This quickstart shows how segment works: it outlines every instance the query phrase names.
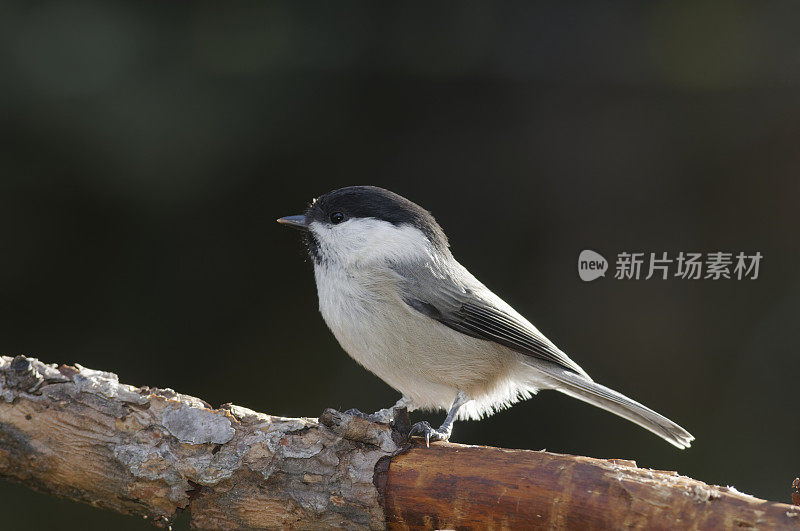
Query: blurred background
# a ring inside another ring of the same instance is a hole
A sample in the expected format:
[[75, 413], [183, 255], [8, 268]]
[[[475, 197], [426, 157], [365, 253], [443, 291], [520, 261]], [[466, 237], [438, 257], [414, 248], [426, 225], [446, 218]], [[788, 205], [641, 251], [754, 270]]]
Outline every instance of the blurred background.
[[[643, 3], [457, 3], [405, 5], [251, 2], [125, 3], [89, 2], [3, 2], [0, 11], [0, 352], [112, 371], [125, 383], [173, 388], [216, 404], [229, 402], [284, 416], [316, 416], [327, 407], [374, 410], [394, 402], [399, 395], [346, 356], [319, 316], [312, 270], [298, 233], [275, 224], [276, 217], [299, 213], [314, 196], [350, 184], [374, 184], [394, 190], [432, 211], [449, 235], [455, 256], [600, 381], [631, 396], [684, 425], [698, 440], [683, 453], [625, 420], [550, 391], [484, 421], [457, 423], [453, 441], [635, 460], [640, 466], [670, 470], [774, 500], [789, 502], [791, 480], [800, 474], [797, 378], [800, 248], [797, 237], [800, 151], [800, 7], [795, 3], [693, 2]], [[588, 247], [613, 260], [618, 252], [760, 252], [764, 255], [758, 280], [614, 280], [612, 275], [588, 284], [577, 277], [577, 255]], [[146, 522], [55, 499], [0, 480], [0, 507], [6, 528], [43, 528], [70, 521], [84, 529], [147, 529]], [[443, 415], [415, 415], [411, 418], [440, 421]]]

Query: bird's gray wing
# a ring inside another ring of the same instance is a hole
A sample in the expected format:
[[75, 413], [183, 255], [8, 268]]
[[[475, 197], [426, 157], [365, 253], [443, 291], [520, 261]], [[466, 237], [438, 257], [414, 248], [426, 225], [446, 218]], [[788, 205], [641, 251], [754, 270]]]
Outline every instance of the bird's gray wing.
[[406, 266], [396, 269], [401, 279], [400, 285], [403, 301], [413, 309], [457, 331], [475, 338], [492, 341], [529, 356], [552, 363], [588, 378], [585, 372], [564, 353], [553, 344], [533, 326], [504, 309], [501, 301], [482, 284], [464, 269], [460, 267], [456, 271], [431, 268], [429, 264], [417, 267]]

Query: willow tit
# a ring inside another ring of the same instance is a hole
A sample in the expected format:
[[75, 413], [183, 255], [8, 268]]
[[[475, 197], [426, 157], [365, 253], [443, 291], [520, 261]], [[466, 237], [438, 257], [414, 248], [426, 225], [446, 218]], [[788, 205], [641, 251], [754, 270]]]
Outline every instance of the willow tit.
[[429, 440], [448, 440], [455, 419], [480, 419], [544, 389], [552, 389], [604, 409], [640, 425], [681, 449], [689, 447], [694, 437], [677, 424], [628, 397], [594, 382], [586, 372], [514, 309], [486, 287], [452, 256], [446, 235], [430, 213], [414, 203], [388, 190], [370, 186], [354, 186], [334, 190], [314, 200], [303, 214], [281, 218], [277, 222], [306, 231], [307, 248], [313, 261], [321, 314], [343, 349], [355, 360], [402, 394], [402, 398], [392, 407], [367, 416], [375, 421], [390, 422], [397, 408], [449, 411], [443, 424], [436, 430], [426, 422], [415, 423], [411, 431]]

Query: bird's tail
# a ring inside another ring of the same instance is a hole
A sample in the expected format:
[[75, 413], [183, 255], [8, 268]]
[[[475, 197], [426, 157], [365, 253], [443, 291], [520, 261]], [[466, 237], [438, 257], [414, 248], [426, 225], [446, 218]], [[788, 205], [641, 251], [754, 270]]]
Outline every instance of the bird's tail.
[[[544, 371], [554, 380], [554, 388], [563, 393], [606, 410], [637, 424], [642, 427], [661, 437], [671, 444], [680, 449], [688, 448], [695, 438], [679, 425], [641, 404], [611, 389], [596, 383], [579, 374], [551, 366]], [[541, 365], [537, 364], [536, 368], [542, 370]]]

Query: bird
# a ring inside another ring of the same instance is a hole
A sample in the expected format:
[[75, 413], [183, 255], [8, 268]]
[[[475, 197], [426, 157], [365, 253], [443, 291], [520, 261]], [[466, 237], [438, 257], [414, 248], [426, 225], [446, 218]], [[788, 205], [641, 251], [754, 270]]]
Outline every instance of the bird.
[[524, 317], [482, 283], [454, 258], [446, 235], [431, 213], [400, 195], [376, 186], [349, 186], [331, 191], [311, 201], [303, 214], [278, 218], [278, 223], [304, 231], [307, 250], [313, 265], [321, 316], [343, 349], [356, 361], [402, 395], [394, 405], [368, 415], [355, 409], [347, 411], [377, 422], [391, 423], [399, 409], [447, 412], [444, 422], [436, 429], [424, 420], [411, 426], [410, 434], [424, 437], [426, 442], [449, 440], [455, 420], [479, 420], [544, 390], [555, 390], [618, 415], [654, 433], [679, 449], [688, 448], [695, 438], [678, 424], [620, 393], [598, 383]]

